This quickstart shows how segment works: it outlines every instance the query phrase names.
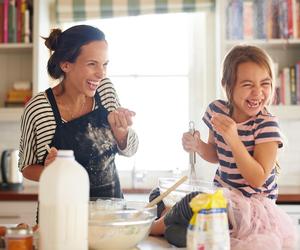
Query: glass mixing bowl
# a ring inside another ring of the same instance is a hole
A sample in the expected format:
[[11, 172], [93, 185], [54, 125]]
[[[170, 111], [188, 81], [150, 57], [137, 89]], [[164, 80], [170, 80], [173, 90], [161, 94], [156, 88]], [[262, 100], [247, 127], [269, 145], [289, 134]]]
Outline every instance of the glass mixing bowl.
[[[182, 184], [176, 189], [163, 199], [164, 204], [168, 207], [172, 207], [175, 203], [179, 201], [186, 195], [191, 192], [196, 191], [204, 193], [211, 193], [215, 192], [216, 188], [217, 188], [213, 182], [206, 181], [202, 180], [193, 180], [191, 183], [189, 179], [187, 181]], [[159, 188], [161, 193], [164, 192], [174, 184], [174, 183], [179, 180], [175, 178], [159, 178]]]
[[[156, 206], [151, 208], [144, 208], [147, 204], [146, 202], [132, 201], [128, 201], [120, 199], [114, 199], [110, 202], [112, 209], [107, 206], [107, 202], [105, 206], [99, 206], [101, 204], [101, 200], [97, 200], [98, 206], [95, 206], [95, 201], [90, 202], [89, 211], [88, 239], [89, 245], [89, 249], [93, 250], [108, 249], [133, 249], [136, 245], [147, 237], [150, 231], [151, 226], [156, 217]], [[124, 206], [116, 209], [124, 201]]]

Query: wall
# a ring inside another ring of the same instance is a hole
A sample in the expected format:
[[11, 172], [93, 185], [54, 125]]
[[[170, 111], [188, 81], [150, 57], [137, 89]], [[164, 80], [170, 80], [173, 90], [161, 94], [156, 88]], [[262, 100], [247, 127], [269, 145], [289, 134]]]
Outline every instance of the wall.
[[[280, 150], [279, 159], [281, 170], [278, 181], [282, 185], [299, 185], [300, 181], [300, 130], [299, 132], [300, 124], [300, 120], [291, 120], [289, 121], [280, 121], [280, 126], [286, 138], [285, 146], [283, 150]], [[19, 123], [7, 122], [0, 122], [0, 151], [7, 148], [18, 148], [20, 133]], [[172, 172], [166, 172], [158, 175], [158, 173], [151, 172], [142, 178], [137, 177], [133, 178], [132, 173], [128, 171], [120, 173], [120, 176], [123, 187], [130, 188], [134, 187], [139, 188], [151, 188], [155, 186], [157, 182], [156, 176], [166, 176]], [[197, 172], [200, 177], [209, 181], [213, 176], [216, 169], [209, 164], [199, 159], [197, 161], [199, 166]], [[34, 183], [26, 181], [26, 184], [31, 185]], [[134, 184], [132, 181], [134, 178]]]
[[292, 185], [300, 185], [300, 129], [299, 131], [300, 125], [300, 120], [288, 120], [284, 121], [282, 120], [278, 122], [283, 133], [285, 138], [285, 144], [284, 149], [280, 150], [279, 157], [279, 163], [281, 167], [281, 172], [278, 180], [279, 184]]
[[20, 127], [19, 123], [13, 122], [0, 122], [0, 151], [2, 152], [3, 149], [12, 148], [17, 148], [19, 144], [20, 132]]

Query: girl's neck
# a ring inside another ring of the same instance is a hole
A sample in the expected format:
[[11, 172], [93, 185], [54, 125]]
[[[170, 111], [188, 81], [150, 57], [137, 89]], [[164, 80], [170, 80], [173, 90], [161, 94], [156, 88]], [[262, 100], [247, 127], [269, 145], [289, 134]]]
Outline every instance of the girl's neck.
[[250, 119], [251, 117], [252, 116], [248, 116], [245, 114], [238, 114], [238, 112], [233, 108], [231, 112], [230, 117], [237, 123], [242, 123]]

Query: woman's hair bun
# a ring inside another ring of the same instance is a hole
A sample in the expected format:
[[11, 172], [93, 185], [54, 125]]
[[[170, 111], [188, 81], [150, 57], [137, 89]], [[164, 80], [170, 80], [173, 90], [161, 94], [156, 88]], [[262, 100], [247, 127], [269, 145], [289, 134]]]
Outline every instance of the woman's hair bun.
[[43, 39], [45, 39], [45, 44], [48, 49], [52, 51], [55, 51], [57, 49], [58, 41], [59, 38], [62, 33], [61, 29], [57, 28], [53, 29], [52, 29], [50, 34], [49, 37]]

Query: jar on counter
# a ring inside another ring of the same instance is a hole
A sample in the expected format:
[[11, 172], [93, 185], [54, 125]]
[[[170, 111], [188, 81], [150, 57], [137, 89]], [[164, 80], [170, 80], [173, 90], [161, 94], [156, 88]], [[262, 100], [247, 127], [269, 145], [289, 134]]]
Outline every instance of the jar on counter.
[[31, 229], [25, 228], [7, 228], [5, 236], [5, 249], [8, 250], [32, 250], [33, 248], [33, 233]]

